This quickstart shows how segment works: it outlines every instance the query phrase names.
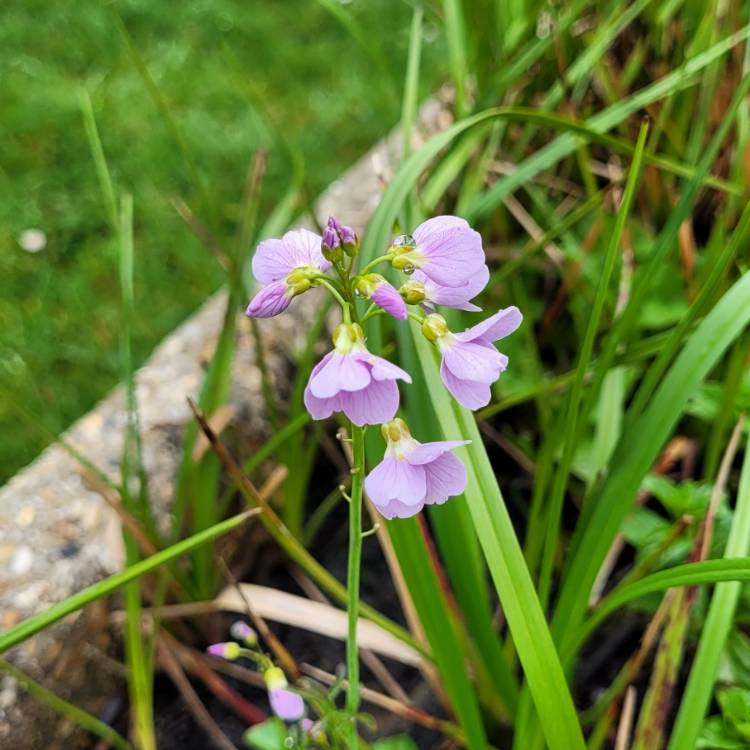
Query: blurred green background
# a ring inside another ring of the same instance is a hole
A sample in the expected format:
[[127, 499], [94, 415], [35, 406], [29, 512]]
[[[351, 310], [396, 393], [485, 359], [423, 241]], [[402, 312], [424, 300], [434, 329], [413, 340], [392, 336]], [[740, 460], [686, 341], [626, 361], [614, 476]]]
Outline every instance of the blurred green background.
[[[304, 165], [305, 194], [311, 199], [396, 123], [398, 118], [412, 7], [405, 1], [221, 0], [100, 2], [67, 0], [6, 0], [0, 13], [0, 105], [4, 134], [0, 165], [0, 484], [35, 456], [50, 439], [41, 426], [60, 432], [101, 398], [118, 379], [118, 292], [116, 254], [82, 121], [79, 97], [81, 86], [89, 92], [108, 161], [119, 190], [133, 192], [135, 204], [137, 317], [134, 323], [134, 350], [138, 362], [221, 283], [221, 272], [214, 258], [199, 244], [171, 204], [175, 196], [212, 215], [218, 231], [230, 236], [238, 224], [242, 193], [254, 152], [260, 147], [269, 149], [262, 204], [266, 213], [287, 193], [294, 175], [292, 152]], [[182, 134], [210, 200], [204, 206], [173, 132], [138, 70], [140, 57]], [[423, 88], [435, 83], [441, 74], [441, 51], [428, 25], [425, 33]], [[47, 245], [36, 254], [23, 249], [19, 238], [28, 229], [43, 230]], [[386, 39], [387, 49], [369, 47]]]

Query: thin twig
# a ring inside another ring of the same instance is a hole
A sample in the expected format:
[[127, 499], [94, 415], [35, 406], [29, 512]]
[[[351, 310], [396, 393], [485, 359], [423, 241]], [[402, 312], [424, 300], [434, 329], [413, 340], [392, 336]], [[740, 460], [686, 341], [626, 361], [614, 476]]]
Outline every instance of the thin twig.
[[165, 643], [164, 639], [160, 636], [158, 647], [159, 660], [177, 688], [196, 720], [211, 738], [214, 744], [223, 750], [236, 750], [235, 746], [224, 733], [212, 717], [189, 681], [182, 667]]
[[627, 750], [634, 717], [635, 708], [636, 690], [632, 685], [627, 689], [618, 727], [614, 750]]
[[264, 620], [254, 609], [244, 591], [222, 557], [218, 557], [218, 562], [226, 579], [234, 588], [244, 605], [247, 614], [253, 622], [255, 628], [274, 654], [276, 660], [293, 680], [297, 680], [301, 674], [296, 662], [290, 653], [272, 631]]

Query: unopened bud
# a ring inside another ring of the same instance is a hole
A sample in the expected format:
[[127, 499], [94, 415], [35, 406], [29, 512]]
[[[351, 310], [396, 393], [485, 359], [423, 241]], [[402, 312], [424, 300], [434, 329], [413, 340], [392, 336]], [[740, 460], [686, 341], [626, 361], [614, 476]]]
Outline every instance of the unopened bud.
[[323, 236], [323, 247], [329, 247], [341, 250], [351, 257], [355, 256], [359, 249], [359, 242], [356, 234], [352, 228], [342, 224], [331, 216], [328, 220], [327, 226]]
[[426, 294], [425, 287], [422, 282], [414, 280], [410, 280], [401, 285], [398, 291], [407, 304], [418, 304], [426, 299]]
[[235, 640], [240, 641], [249, 646], [255, 646], [258, 641], [257, 633], [246, 623], [242, 621], [237, 621], [230, 627], [230, 634]]
[[286, 688], [288, 683], [283, 671], [278, 667], [274, 666], [266, 670], [263, 676], [268, 690], [276, 690]]
[[233, 661], [240, 657], [241, 647], [236, 642], [226, 642], [224, 643], [218, 643], [210, 645], [207, 649], [208, 654], [222, 658], [229, 661]]
[[449, 333], [449, 329], [445, 320], [441, 315], [433, 313], [427, 316], [422, 323], [422, 333], [430, 342], [434, 343], [439, 339]]
[[334, 263], [340, 261], [343, 256], [343, 250], [340, 238], [336, 231], [330, 225], [330, 219], [328, 227], [324, 230], [321, 245], [321, 252], [326, 259]]

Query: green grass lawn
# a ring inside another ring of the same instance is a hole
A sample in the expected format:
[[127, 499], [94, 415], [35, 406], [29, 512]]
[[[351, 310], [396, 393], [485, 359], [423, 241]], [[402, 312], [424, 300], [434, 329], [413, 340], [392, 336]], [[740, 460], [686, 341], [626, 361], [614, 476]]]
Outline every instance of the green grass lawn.
[[[78, 95], [82, 86], [89, 90], [108, 161], [119, 190], [133, 192], [135, 204], [137, 317], [134, 324], [134, 348], [138, 361], [221, 283], [221, 273], [214, 259], [193, 237], [170, 203], [178, 195], [200, 209], [198, 193], [172, 131], [148, 92], [112, 10], [116, 7], [181, 131], [209, 196], [216, 223], [228, 236], [236, 227], [243, 187], [253, 152], [261, 145], [270, 149], [262, 204], [267, 213], [292, 182], [292, 162], [277, 144], [279, 135], [303, 155], [308, 193], [314, 195], [396, 123], [412, 8], [399, 0], [339, 4], [369, 39], [387, 40], [380, 50], [364, 49], [324, 4], [305, 0], [194, 0], [177, 3], [143, 0], [106, 4], [68, 0], [6, 0], [0, 25], [1, 111], [4, 138], [0, 164], [0, 483], [35, 456], [50, 438], [15, 408], [16, 403], [57, 433], [92, 406], [118, 380], [118, 292], [116, 255], [83, 126]], [[22, 249], [17, 238], [30, 227], [46, 233], [47, 246], [35, 255]], [[440, 52], [427, 44], [426, 64]]]

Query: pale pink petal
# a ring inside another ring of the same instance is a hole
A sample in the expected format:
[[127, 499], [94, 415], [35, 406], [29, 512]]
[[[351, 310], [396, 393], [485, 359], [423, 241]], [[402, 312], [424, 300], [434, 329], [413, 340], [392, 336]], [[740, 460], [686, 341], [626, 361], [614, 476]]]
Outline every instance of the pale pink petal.
[[406, 460], [413, 465], [421, 465], [428, 464], [444, 454], [458, 447], [470, 444], [472, 441], [439, 441], [426, 443], [417, 445], [413, 450], [406, 455]]
[[367, 387], [371, 381], [370, 370], [355, 355], [343, 354], [334, 351], [328, 354], [321, 363], [321, 367], [310, 376], [309, 386], [313, 395], [318, 398], [329, 398], [335, 395], [340, 391], [356, 391]]
[[370, 298], [376, 305], [398, 320], [406, 320], [408, 315], [406, 304], [401, 296], [395, 288], [387, 282], [381, 282], [375, 289]]
[[246, 314], [250, 317], [266, 318], [274, 316], [284, 311], [288, 307], [291, 302], [292, 297], [288, 294], [289, 288], [284, 281], [277, 281], [271, 283], [259, 290], [250, 302], [246, 310]]
[[517, 307], [513, 306], [500, 310], [485, 320], [461, 333], [456, 334], [456, 338], [462, 341], [473, 341], [480, 340], [491, 343], [503, 338], [515, 331], [521, 324], [523, 317]]
[[458, 379], [442, 362], [440, 370], [440, 374], [445, 386], [462, 406], [469, 409], [474, 410], [484, 407], [489, 403], [491, 396], [489, 384], [474, 381]]
[[318, 235], [306, 229], [300, 229], [287, 232], [281, 240], [294, 248], [295, 255], [303, 260], [303, 265], [308, 265], [326, 272], [331, 268], [331, 262], [324, 258], [321, 248], [322, 238]]
[[411, 376], [406, 371], [385, 359], [369, 353], [358, 355], [362, 361], [366, 362], [370, 365], [372, 377], [377, 381], [401, 379], [408, 383], [412, 382]]
[[423, 508], [425, 504], [421, 503], [412, 506], [406, 505], [397, 500], [391, 500], [385, 505], [376, 507], [380, 514], [387, 519], [400, 518], [408, 518], [413, 516], [420, 512]]
[[341, 393], [329, 398], [320, 399], [311, 394], [309, 382], [304, 391], [304, 403], [307, 410], [314, 420], [320, 420], [328, 418], [336, 411], [342, 411], [341, 398]]
[[279, 239], [269, 239], [261, 242], [258, 246], [252, 260], [252, 268], [254, 277], [260, 282], [269, 284], [284, 278], [296, 268], [307, 263], [307, 259], [295, 246]]
[[441, 286], [427, 278], [424, 273], [418, 270], [412, 275], [412, 279], [423, 283], [425, 288], [426, 301], [447, 307], [469, 311], [477, 312], [482, 309], [469, 301], [476, 296], [486, 287], [489, 279], [489, 268], [485, 265], [462, 286], [454, 287]]
[[340, 408], [352, 422], [358, 426], [383, 424], [393, 419], [398, 409], [399, 399], [398, 387], [393, 380], [386, 380], [380, 381], [373, 379], [369, 386], [359, 391], [340, 393]]
[[425, 504], [442, 503], [449, 497], [462, 494], [466, 487], [467, 475], [465, 466], [456, 456], [449, 452], [440, 456], [424, 466], [427, 483], [425, 499]]
[[463, 286], [475, 274], [480, 272], [485, 263], [485, 258], [480, 235], [468, 226], [465, 221], [456, 217], [438, 217], [421, 224], [414, 233], [418, 251], [423, 257], [419, 266], [426, 276], [438, 284], [449, 287]]
[[432, 236], [455, 228], [468, 229], [471, 227], [466, 220], [460, 217], [449, 215], [442, 215], [428, 219], [419, 225], [414, 231], [412, 235], [418, 244]]
[[443, 350], [443, 361], [445, 365], [457, 378], [489, 383], [495, 382], [507, 364], [507, 358], [495, 349], [494, 344], [488, 344], [457, 341]]
[[281, 688], [269, 690], [269, 700], [274, 714], [285, 721], [293, 722], [299, 720], [304, 714], [304, 703], [301, 696], [289, 690]]
[[406, 505], [413, 506], [419, 504], [424, 498], [426, 491], [426, 485], [425, 470], [421, 467], [413, 466], [406, 461], [391, 457], [387, 457], [374, 468], [365, 479], [365, 491], [376, 506], [386, 506], [391, 500], [397, 500]]

